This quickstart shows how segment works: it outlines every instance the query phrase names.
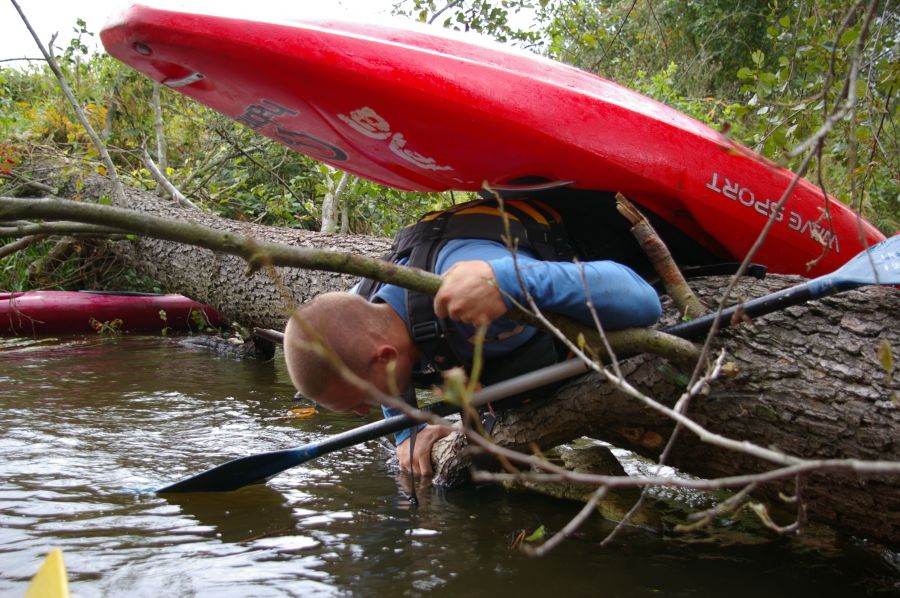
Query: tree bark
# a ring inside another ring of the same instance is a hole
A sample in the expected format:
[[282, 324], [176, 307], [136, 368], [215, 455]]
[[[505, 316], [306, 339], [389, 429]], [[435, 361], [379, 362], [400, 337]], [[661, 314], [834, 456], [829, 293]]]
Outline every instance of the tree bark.
[[[352, 277], [326, 272], [284, 268], [263, 269], [248, 275], [247, 263], [239, 257], [220, 254], [204, 249], [156, 239], [139, 238], [133, 241], [118, 241], [111, 246], [130, 266], [158, 281], [162, 287], [172, 292], [178, 292], [215, 307], [225, 322], [237, 321], [249, 328], [254, 326], [266, 328], [282, 329], [292, 308], [324, 292], [349, 289], [356, 281]], [[174, 203], [138, 189], [128, 188], [124, 204], [116, 202], [118, 206], [162, 217], [195, 222], [262, 240], [283, 244], [324, 248], [373, 256], [385, 255], [390, 247], [390, 239], [353, 235], [326, 234], [296, 229], [286, 229], [222, 219], [208, 213], [179, 207]], [[79, 194], [85, 197], [109, 196], [108, 181], [100, 177], [87, 177]], [[76, 193], [75, 188], [65, 188], [62, 195], [72, 196]]]
[[[688, 414], [713, 432], [807, 458], [846, 458], [900, 460], [900, 383], [890, 378], [875, 353], [885, 342], [896, 354], [900, 348], [900, 328], [896, 325], [900, 296], [895, 289], [870, 287], [768, 315], [749, 326], [725, 332], [715, 343], [727, 350], [730, 374], [715, 382], [708, 395], [694, 399]], [[292, 306], [324, 292], [348, 288], [355, 281], [332, 273], [277, 268], [272, 276], [264, 270], [248, 276], [246, 264], [240, 259], [152, 238], [114, 243], [115, 250], [139, 270], [157, 279], [164, 287], [215, 306], [223, 316], [250, 325], [281, 329]], [[671, 421], [638, 405], [594, 376], [585, 376], [553, 392], [551, 400], [533, 401], [501, 413], [492, 435], [499, 444], [528, 450], [532, 443], [546, 449], [586, 434], [652, 457], [657, 456], [673, 428]], [[838, 474], [808, 475], [802, 493], [810, 518], [849, 532], [895, 545], [900, 544], [900, 479]], [[356, 235], [334, 235], [240, 223], [180, 208], [149, 193], [131, 189], [126, 195], [124, 207], [171, 218], [190, 219], [264, 240], [377, 255], [387, 252], [390, 240]], [[766, 470], [764, 463], [699, 442], [692, 434], [682, 433], [669, 462], [686, 472], [707, 478]], [[671, 366], [656, 357], [637, 357], [622, 364], [629, 381], [649, 395], [671, 406], [683, 390], [671, 374]], [[463, 478], [467, 468], [459, 455], [463, 442], [441, 445], [434, 454], [438, 471], [448, 479]], [[770, 276], [767, 281], [743, 281], [737, 292], [748, 299], [798, 282], [798, 277]], [[716, 292], [724, 286], [721, 278], [690, 282], [708, 304], [714, 304]], [[108, 180], [90, 177], [78, 192], [85, 197], [109, 195]], [[793, 493], [794, 484], [768, 484], [760, 496], [777, 502], [777, 491]]]
[[[712, 432], [809, 459], [900, 460], [900, 384], [886, 372], [877, 355], [882, 343], [890, 344], [895, 355], [900, 347], [900, 330], [895, 319], [900, 310], [900, 295], [894, 288], [868, 287], [765, 316], [750, 325], [723, 332], [713, 346], [726, 349], [730, 373], [713, 384], [708, 395], [693, 399], [688, 415]], [[544, 450], [585, 434], [652, 458], [658, 457], [673, 429], [672, 421], [612, 388], [597, 375], [586, 375], [553, 392], [552, 400], [537, 401], [500, 413], [491, 435], [502, 446], [530, 452], [535, 445]], [[900, 479], [839, 473], [809, 475], [802, 492], [810, 518], [856, 535], [877, 539], [892, 545], [900, 544]], [[668, 462], [687, 473], [706, 478], [763, 472], [774, 467], [759, 460], [702, 443], [693, 435], [683, 431]], [[658, 357], [641, 356], [621, 364], [628, 380], [644, 393], [672, 407], [684, 388], [674, 381], [670, 366]], [[463, 450], [467, 443], [452, 437], [435, 450], [437, 474], [452, 484], [464, 479], [469, 465]], [[799, 277], [771, 276], [765, 281], [742, 281], [738, 291], [746, 298], [758, 296], [800, 281]], [[756, 497], [780, 504], [778, 493], [794, 494], [794, 481], [763, 486]], [[710, 303], [724, 285], [721, 278], [690, 282]]]

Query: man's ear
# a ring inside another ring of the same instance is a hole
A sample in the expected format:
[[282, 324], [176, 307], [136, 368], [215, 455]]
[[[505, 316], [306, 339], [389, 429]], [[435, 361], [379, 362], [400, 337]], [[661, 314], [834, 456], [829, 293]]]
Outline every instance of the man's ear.
[[399, 356], [399, 352], [397, 348], [390, 344], [382, 344], [377, 345], [373, 356], [373, 362], [389, 363], [397, 360]]

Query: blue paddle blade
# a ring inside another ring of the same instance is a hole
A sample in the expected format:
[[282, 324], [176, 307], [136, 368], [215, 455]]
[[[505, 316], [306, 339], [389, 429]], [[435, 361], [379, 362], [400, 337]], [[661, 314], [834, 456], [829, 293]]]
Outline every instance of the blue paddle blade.
[[896, 235], [871, 247], [853, 258], [843, 266], [828, 276], [838, 278], [839, 282], [861, 285], [879, 284], [884, 285], [900, 285], [900, 235]]
[[900, 285], [900, 235], [896, 235], [881, 242], [858, 254], [836, 271], [809, 281], [805, 286], [806, 299], [817, 299], [841, 291], [867, 285]]

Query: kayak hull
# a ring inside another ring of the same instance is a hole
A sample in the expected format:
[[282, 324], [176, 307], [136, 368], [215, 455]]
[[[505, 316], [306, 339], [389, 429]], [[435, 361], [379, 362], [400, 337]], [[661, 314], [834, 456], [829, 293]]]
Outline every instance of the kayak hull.
[[166, 328], [173, 331], [184, 331], [199, 328], [203, 325], [217, 325], [219, 321], [218, 314], [213, 308], [180, 295], [125, 294], [55, 291], [30, 291], [19, 293], [0, 293], [0, 336], [39, 336], [51, 334], [69, 334], [96, 333], [104, 330], [104, 326], [123, 332], [159, 333]]
[[[620, 192], [685, 234], [721, 260], [741, 260], [771, 218], [775, 223], [754, 259], [775, 272], [814, 276], [834, 270], [860, 251], [885, 238], [854, 211], [802, 179], [682, 113], [597, 76], [524, 52], [434, 29], [315, 17], [291, 20], [236, 13], [200, 14], [133, 4], [107, 25], [100, 35], [108, 52], [141, 72], [298, 151], [362, 177], [401, 189], [431, 191], [451, 189], [477, 191], [484, 186], [513, 188], [522, 180], [567, 181], [575, 189]], [[775, 207], [786, 193], [788, 197], [781, 212]]]

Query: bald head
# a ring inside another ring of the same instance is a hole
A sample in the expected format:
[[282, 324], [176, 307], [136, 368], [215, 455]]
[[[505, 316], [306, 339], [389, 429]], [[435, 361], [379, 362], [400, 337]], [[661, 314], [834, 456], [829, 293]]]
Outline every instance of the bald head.
[[[289, 320], [285, 330], [284, 353], [288, 371], [294, 385], [302, 394], [331, 409], [360, 411], [366, 400], [356, 388], [346, 382], [327, 354], [337, 357], [354, 374], [373, 383], [383, 392], [387, 391], [384, 370], [390, 360], [403, 367], [408, 360], [406, 343], [409, 338], [404, 324], [388, 306], [371, 304], [357, 294], [344, 292], [322, 294], [297, 309]], [[409, 368], [401, 368], [397, 375], [409, 376]]]

